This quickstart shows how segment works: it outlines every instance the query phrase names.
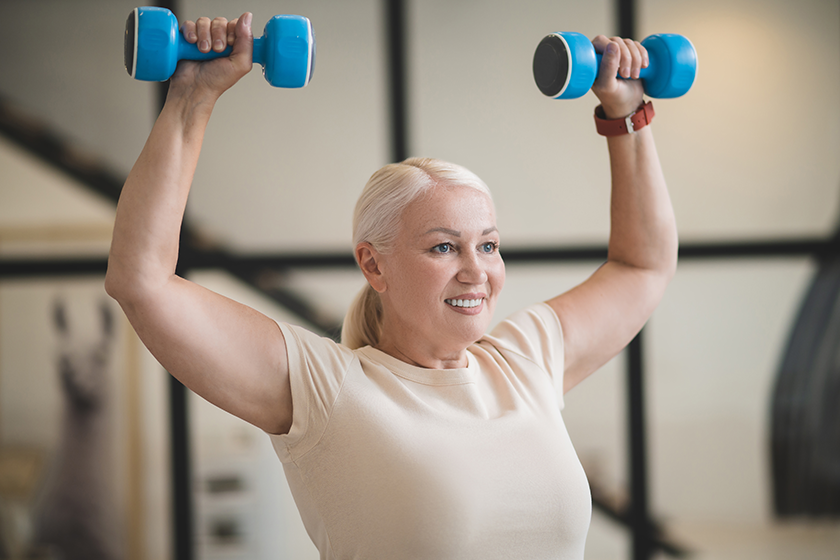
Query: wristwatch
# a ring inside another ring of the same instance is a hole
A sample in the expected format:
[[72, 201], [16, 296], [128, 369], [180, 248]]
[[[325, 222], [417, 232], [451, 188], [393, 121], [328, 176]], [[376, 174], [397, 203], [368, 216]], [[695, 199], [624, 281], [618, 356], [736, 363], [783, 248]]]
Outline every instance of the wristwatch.
[[607, 119], [601, 105], [596, 106], [594, 117], [596, 125], [596, 129], [599, 134], [609, 137], [632, 133], [648, 125], [652, 120], [655, 115], [652, 103], [649, 101], [644, 103], [633, 113], [623, 118], [617, 119]]

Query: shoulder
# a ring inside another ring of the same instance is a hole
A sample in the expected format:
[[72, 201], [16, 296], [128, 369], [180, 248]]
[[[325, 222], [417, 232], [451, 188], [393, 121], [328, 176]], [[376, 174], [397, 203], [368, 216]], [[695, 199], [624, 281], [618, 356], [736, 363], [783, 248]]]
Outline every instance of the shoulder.
[[355, 358], [354, 352], [348, 348], [327, 337], [312, 332], [305, 328], [287, 323], [278, 322], [278, 324], [286, 341], [287, 353], [290, 369], [303, 366], [307, 368], [333, 370], [342, 369]]
[[477, 343], [477, 348], [497, 355], [499, 359], [511, 364], [515, 361], [521, 363], [522, 359], [535, 365], [550, 376], [558, 387], [562, 385], [564, 366], [564, 351], [563, 334], [560, 322], [555, 312], [546, 303], [539, 303], [520, 310], [503, 320]]
[[498, 345], [531, 353], [550, 350], [562, 352], [563, 344], [563, 334], [561, 324], [554, 310], [545, 303], [539, 303], [525, 308], [514, 313], [502, 321], [482, 338], [494, 345]]

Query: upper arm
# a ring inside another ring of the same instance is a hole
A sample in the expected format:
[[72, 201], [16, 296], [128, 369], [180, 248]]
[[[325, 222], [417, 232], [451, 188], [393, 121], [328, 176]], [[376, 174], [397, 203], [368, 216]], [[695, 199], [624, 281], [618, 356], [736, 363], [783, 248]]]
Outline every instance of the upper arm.
[[118, 299], [139, 337], [164, 368], [197, 394], [217, 406], [270, 433], [286, 433], [291, 425], [292, 403], [285, 340], [277, 323], [253, 309], [213, 292], [182, 278], [173, 275], [167, 283], [157, 289], [130, 299]]
[[565, 348], [564, 392], [572, 388], [619, 353], [641, 329], [659, 302], [670, 279], [670, 274], [626, 265], [619, 262], [608, 261], [587, 280], [569, 291], [546, 302], [556, 313], [563, 329]]

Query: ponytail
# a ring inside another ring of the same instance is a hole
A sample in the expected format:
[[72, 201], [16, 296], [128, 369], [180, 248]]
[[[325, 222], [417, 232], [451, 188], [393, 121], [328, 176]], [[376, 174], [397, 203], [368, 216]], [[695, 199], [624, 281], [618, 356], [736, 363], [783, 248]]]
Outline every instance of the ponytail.
[[351, 349], [355, 349], [367, 346], [376, 346], [379, 340], [381, 327], [382, 309], [379, 294], [367, 283], [364, 288], [359, 292], [352, 303], [343, 323], [341, 338], [341, 343]]

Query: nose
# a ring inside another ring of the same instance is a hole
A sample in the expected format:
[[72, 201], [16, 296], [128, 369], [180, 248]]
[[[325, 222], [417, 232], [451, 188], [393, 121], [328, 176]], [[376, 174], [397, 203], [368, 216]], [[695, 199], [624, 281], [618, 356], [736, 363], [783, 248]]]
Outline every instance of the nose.
[[479, 255], [475, 253], [467, 252], [469, 253], [462, 253], [462, 257], [460, 261], [461, 265], [455, 278], [461, 283], [468, 285], [480, 285], [486, 283], [488, 278], [487, 273]]

